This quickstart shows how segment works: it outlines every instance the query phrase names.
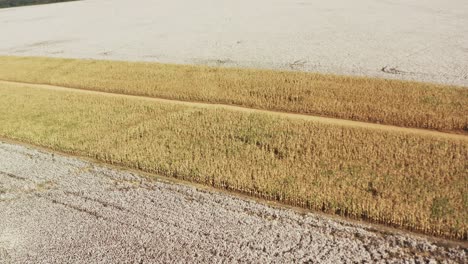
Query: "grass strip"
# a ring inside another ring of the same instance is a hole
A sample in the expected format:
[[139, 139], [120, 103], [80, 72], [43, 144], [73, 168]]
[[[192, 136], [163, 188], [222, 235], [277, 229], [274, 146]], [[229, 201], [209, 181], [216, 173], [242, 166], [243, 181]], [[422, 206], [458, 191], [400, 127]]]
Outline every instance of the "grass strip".
[[255, 108], [315, 115], [408, 127], [439, 130], [458, 133], [468, 133], [468, 88], [413, 82], [316, 74], [312, 73], [265, 70], [217, 68], [212, 67], [133, 62], [85, 60], [30, 57], [0, 57], [0, 80], [48, 84], [126, 94], [181, 100], [240, 105]]
[[436, 137], [418, 134], [326, 124], [319, 122], [277, 117], [273, 115], [232, 111], [211, 107], [198, 107], [169, 103], [158, 103], [153, 101], [114, 95], [102, 95], [73, 91], [58, 91], [14, 85], [0, 84], [0, 136], [39, 145], [53, 149], [159, 174], [241, 192], [294, 205], [355, 218], [366, 219], [435, 235], [463, 239], [467, 239], [468, 199], [467, 191], [468, 181], [468, 140]]

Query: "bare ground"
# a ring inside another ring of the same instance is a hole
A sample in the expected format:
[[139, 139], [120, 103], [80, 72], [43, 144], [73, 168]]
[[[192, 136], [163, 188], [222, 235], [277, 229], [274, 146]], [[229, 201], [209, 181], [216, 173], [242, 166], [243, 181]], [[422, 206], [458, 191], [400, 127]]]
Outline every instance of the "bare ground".
[[467, 249], [464, 243], [450, 246], [421, 237], [394, 232], [381, 232], [373, 226], [346, 222], [319, 215], [298, 213], [289, 209], [276, 208], [237, 197], [184, 185], [152, 180], [135, 173], [101, 166], [79, 159], [0, 141], [0, 263], [112, 263], [197, 262], [310, 262], [330, 263], [351, 262], [393, 262], [422, 263], [430, 260], [454, 263], [466, 261]]

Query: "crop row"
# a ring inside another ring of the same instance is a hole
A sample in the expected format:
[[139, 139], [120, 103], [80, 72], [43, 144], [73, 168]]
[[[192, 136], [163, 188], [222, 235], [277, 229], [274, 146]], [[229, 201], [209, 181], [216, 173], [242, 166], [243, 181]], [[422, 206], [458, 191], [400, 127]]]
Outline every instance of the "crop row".
[[440, 130], [461, 133], [468, 133], [468, 89], [424, 83], [328, 75], [299, 72], [285, 72], [266, 70], [216, 68], [200, 66], [191, 66], [148, 63], [44, 58], [0, 57], [0, 79], [15, 81], [48, 84], [118, 93], [192, 101], [240, 105], [248, 107], [315, 115], [400, 126]]
[[380, 130], [327, 124], [311, 121], [278, 117], [271, 115], [224, 110], [216, 107], [197, 107], [156, 102], [121, 96], [110, 96], [68, 91], [55, 91], [24, 86], [19, 87], [0, 84], [0, 136], [23, 141], [61, 151], [88, 157], [145, 171], [245, 193], [290, 204], [341, 215], [394, 225], [431, 234], [466, 239], [468, 214], [466, 188], [468, 184], [467, 166], [468, 154], [468, 141], [463, 139], [441, 138], [416, 133]]

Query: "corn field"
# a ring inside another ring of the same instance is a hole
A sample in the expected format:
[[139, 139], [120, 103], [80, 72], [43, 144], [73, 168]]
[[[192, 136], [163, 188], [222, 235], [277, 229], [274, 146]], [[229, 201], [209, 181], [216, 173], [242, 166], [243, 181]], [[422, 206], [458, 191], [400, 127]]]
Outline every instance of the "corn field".
[[[118, 97], [72, 91], [56, 91], [34, 88], [25, 84], [20, 87], [0, 84], [0, 137], [21, 141], [72, 154], [90, 157], [105, 162], [248, 194], [289, 204], [349, 217], [387, 224], [440, 236], [467, 239], [468, 217], [468, 139], [429, 136], [423, 134], [350, 127], [311, 121], [290, 119], [263, 114], [223, 110], [215, 107], [195, 107], [169, 103], [159, 103], [122, 96]], [[36, 82], [40, 78], [38, 74], [28, 81]]]

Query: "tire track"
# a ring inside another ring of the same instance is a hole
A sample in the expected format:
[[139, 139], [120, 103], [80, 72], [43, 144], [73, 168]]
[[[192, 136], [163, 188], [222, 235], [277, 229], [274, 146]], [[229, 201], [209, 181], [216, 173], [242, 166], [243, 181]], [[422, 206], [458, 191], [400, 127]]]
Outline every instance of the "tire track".
[[101, 219], [107, 222], [114, 222], [127, 227], [133, 228], [145, 233], [155, 234], [154, 231], [147, 229], [131, 224], [115, 219], [106, 217], [99, 213], [95, 211], [87, 209], [83, 207], [71, 204], [71, 203], [64, 202], [57, 199], [47, 197], [38, 195], [36, 195], [36, 197], [41, 198], [43, 198], [53, 204], [56, 204], [75, 211], [77, 212], [86, 214], [97, 219]]
[[0, 171], [0, 175], [3, 175], [17, 180], [24, 181], [28, 181], [28, 179], [14, 174], [6, 172]]

